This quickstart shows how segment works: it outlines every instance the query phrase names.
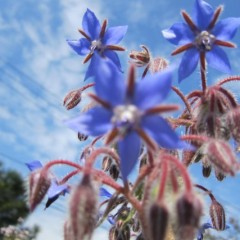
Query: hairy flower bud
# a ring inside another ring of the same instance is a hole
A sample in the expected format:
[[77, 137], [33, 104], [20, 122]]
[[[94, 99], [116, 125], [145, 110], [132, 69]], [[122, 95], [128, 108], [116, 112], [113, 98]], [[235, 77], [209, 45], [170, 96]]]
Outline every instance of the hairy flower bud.
[[104, 156], [103, 160], [102, 161], [102, 170], [105, 172], [107, 172], [110, 168], [112, 164], [112, 162], [113, 162], [111, 157], [107, 156]]
[[176, 207], [177, 207], [178, 229], [178, 234], [177, 232], [178, 238], [176, 239], [183, 240], [190, 240], [194, 239], [195, 233], [195, 232], [199, 226], [200, 218], [202, 214], [202, 204], [198, 198], [197, 196], [196, 196], [192, 193], [184, 193], [184, 195], [178, 199]]
[[40, 170], [36, 170], [31, 173], [29, 179], [29, 198], [30, 210], [33, 211], [36, 207], [43, 199], [47, 192], [51, 184], [51, 181], [49, 173], [43, 169], [38, 169]]
[[165, 239], [166, 233], [167, 233], [169, 217], [169, 212], [166, 206], [162, 203], [155, 203], [150, 207], [149, 212], [149, 224], [151, 239], [154, 240]]
[[225, 219], [225, 212], [223, 207], [220, 203], [215, 200], [213, 200], [210, 207], [209, 212], [212, 222], [213, 228], [219, 231], [225, 230], [226, 226]]
[[211, 173], [212, 167], [211, 163], [209, 161], [205, 155], [202, 160], [202, 172], [203, 176], [207, 178], [208, 177], [209, 177]]
[[81, 100], [81, 93], [82, 93], [81, 89], [76, 89], [78, 90], [74, 90], [68, 93], [65, 97], [63, 101], [63, 105], [65, 106], [67, 110], [69, 110], [73, 108], [78, 105]]
[[158, 58], [154, 58], [153, 61], [150, 62], [150, 68], [149, 68], [151, 73], [156, 73], [162, 71], [167, 68], [168, 64], [167, 60], [161, 57], [156, 57]]
[[221, 172], [224, 174], [228, 174], [232, 176], [235, 175], [237, 168], [238, 163], [237, 162], [236, 157], [228, 143], [222, 140], [212, 139], [214, 140], [209, 141], [205, 146], [205, 152], [206, 156], [211, 163]]
[[86, 141], [88, 138], [88, 136], [83, 134], [83, 133], [78, 132], [78, 136], [77, 134], [79, 140], [82, 141]]
[[90, 239], [93, 231], [95, 227], [97, 215], [97, 197], [98, 195], [95, 188], [94, 188], [91, 180], [89, 175], [85, 175], [80, 183], [76, 188], [72, 195], [72, 198], [70, 202], [70, 219], [72, 227], [73, 235], [74, 236], [73, 240], [86, 239]]

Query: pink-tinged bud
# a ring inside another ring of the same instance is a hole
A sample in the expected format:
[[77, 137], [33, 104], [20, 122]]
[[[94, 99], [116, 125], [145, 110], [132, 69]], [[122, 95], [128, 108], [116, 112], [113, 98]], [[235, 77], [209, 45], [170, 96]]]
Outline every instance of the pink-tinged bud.
[[162, 203], [154, 203], [151, 207], [150, 205], [149, 214], [149, 233], [151, 237], [151, 240], [157, 240], [162, 239], [164, 240], [167, 232], [169, 219], [169, 212], [166, 206]]
[[64, 99], [63, 104], [66, 108], [68, 110], [72, 109], [73, 108], [78, 105], [81, 100], [81, 95], [82, 91], [79, 89], [75, 90], [74, 90], [68, 93]]
[[218, 171], [223, 173], [227, 175], [228, 174], [232, 176], [235, 175], [236, 170], [238, 165], [235, 154], [228, 143], [222, 140], [221, 140], [214, 139], [209, 141], [209, 142], [205, 144], [205, 149], [204, 149], [206, 156], [211, 163], [216, 167]]
[[112, 162], [113, 162], [111, 157], [107, 156], [105, 156], [102, 161], [102, 170], [105, 172], [107, 172], [110, 168], [112, 164]]
[[144, 66], [148, 64], [150, 60], [150, 55], [149, 51], [146, 46], [142, 45], [141, 46], [143, 50], [141, 51], [136, 51], [134, 50], [130, 52], [129, 57], [134, 60], [135, 61], [133, 61], [136, 66], [140, 67]]
[[36, 208], [38, 204], [40, 204], [47, 192], [51, 184], [51, 181], [50, 176], [47, 171], [40, 169], [35, 171], [34, 171], [30, 174], [29, 181], [29, 198], [30, 210], [32, 211]]
[[167, 68], [168, 67], [168, 63], [167, 60], [161, 57], [156, 57], [158, 58], [154, 58], [152, 62], [151, 60], [150, 67], [150, 69], [149, 67], [151, 73], [155, 73], [160, 72]]
[[183, 163], [185, 166], [189, 166], [193, 161], [194, 155], [195, 157], [195, 152], [193, 151], [184, 150], [183, 153]]
[[213, 200], [210, 207], [209, 213], [211, 218], [212, 224], [215, 230], [221, 231], [225, 230], [226, 226], [225, 219], [225, 212], [223, 207], [220, 203], [215, 200]]
[[86, 147], [83, 151], [80, 157], [80, 162], [86, 163], [85, 162], [93, 151], [94, 149], [92, 145], [90, 145]]
[[240, 116], [240, 107], [238, 107], [234, 109], [229, 111], [227, 114], [226, 119], [226, 123], [230, 128], [231, 133], [233, 138], [236, 142], [238, 145], [239, 148], [240, 146], [240, 126], [239, 122]]
[[68, 221], [67, 220], [64, 224], [64, 240], [72, 240], [73, 238], [73, 234], [70, 222]]
[[202, 214], [202, 209], [203, 209], [201, 201], [192, 193], [185, 193], [183, 196], [178, 199], [176, 207], [177, 209], [178, 229], [177, 235], [179, 240], [190, 240], [194, 239], [196, 233], [195, 233], [199, 226], [200, 220], [200, 218]]
[[87, 239], [91, 239], [92, 234], [94, 229], [96, 225], [97, 215], [98, 211], [97, 210], [98, 199], [97, 198], [98, 194], [93, 186], [92, 182], [89, 175], [85, 175], [80, 183], [76, 188], [72, 195], [70, 203], [70, 216], [71, 226], [73, 233], [73, 240]]

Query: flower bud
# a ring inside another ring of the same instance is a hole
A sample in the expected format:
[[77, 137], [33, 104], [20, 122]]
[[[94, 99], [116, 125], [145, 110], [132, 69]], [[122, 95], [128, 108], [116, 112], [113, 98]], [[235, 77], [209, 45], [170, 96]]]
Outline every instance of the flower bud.
[[215, 200], [213, 200], [211, 204], [209, 212], [212, 222], [213, 228], [219, 231], [221, 231], [225, 230], [226, 226], [225, 219], [225, 212], [223, 207], [220, 203]]
[[102, 161], [102, 170], [105, 172], [107, 172], [110, 168], [112, 164], [112, 158], [108, 156], [104, 156], [103, 160]]
[[211, 163], [221, 172], [224, 174], [228, 174], [232, 176], [236, 174], [235, 173], [237, 169], [237, 165], [238, 165], [235, 155], [232, 150], [230, 146], [226, 141], [220, 140], [215, 139], [210, 141], [205, 145], [205, 152], [206, 156]]
[[43, 199], [47, 192], [51, 184], [51, 181], [50, 176], [47, 171], [41, 169], [33, 171], [30, 175], [29, 182], [29, 198], [30, 210], [33, 211], [36, 207]]
[[218, 181], [221, 181], [226, 177], [223, 173], [218, 171], [219, 170], [215, 170], [215, 175]]
[[167, 68], [168, 64], [167, 60], [161, 57], [156, 57], [158, 58], [154, 58], [152, 62], [151, 60], [150, 67], [150, 72], [152, 73], [156, 73], [162, 71]]
[[202, 160], [202, 172], [203, 176], [207, 178], [209, 177], [211, 173], [212, 167], [211, 163], [209, 161], [205, 155]]
[[70, 221], [66, 221], [64, 224], [64, 240], [72, 240], [73, 239], [73, 235], [71, 225], [69, 222]]
[[199, 225], [201, 214], [202, 216], [202, 204], [198, 198], [192, 193], [184, 193], [184, 195], [178, 199], [176, 207], [177, 207], [177, 211], [178, 225], [179, 228], [177, 233], [178, 237], [177, 239], [182, 240], [190, 240], [194, 239], [195, 233]]
[[74, 90], [68, 93], [64, 99], [63, 104], [66, 108], [68, 110], [72, 109], [73, 108], [78, 105], [81, 100], [81, 94], [82, 92], [79, 88], [78, 90]]
[[109, 172], [110, 176], [115, 180], [117, 180], [119, 176], [119, 170], [116, 164], [114, 164], [110, 167]]
[[97, 197], [98, 195], [95, 188], [94, 188], [91, 180], [89, 175], [85, 175], [80, 183], [76, 188], [72, 195], [72, 198], [70, 202], [70, 219], [74, 238], [73, 240], [85, 239], [90, 239], [96, 224], [97, 212], [97, 204], [98, 202]]
[[165, 239], [166, 233], [167, 233], [169, 217], [169, 212], [166, 206], [162, 203], [154, 203], [151, 207], [150, 205], [149, 216], [149, 227], [151, 239], [154, 240]]
[[86, 141], [88, 138], [88, 136], [83, 134], [83, 133], [78, 132], [78, 136], [77, 134], [79, 141]]

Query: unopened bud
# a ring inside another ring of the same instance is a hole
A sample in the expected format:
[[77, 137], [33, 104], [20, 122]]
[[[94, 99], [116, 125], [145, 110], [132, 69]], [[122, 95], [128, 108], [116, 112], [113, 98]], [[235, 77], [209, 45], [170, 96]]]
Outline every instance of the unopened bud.
[[78, 90], [74, 90], [68, 93], [64, 99], [63, 104], [66, 108], [68, 110], [72, 109], [73, 108], [78, 105], [81, 100], [81, 94], [82, 92], [79, 88]]
[[64, 240], [70, 240], [74, 239], [73, 236], [71, 225], [69, 222], [70, 221], [66, 221], [64, 224]]
[[167, 68], [168, 64], [167, 60], [161, 57], [156, 57], [158, 58], [154, 58], [152, 62], [151, 60], [150, 67], [150, 69], [149, 67], [151, 73], [156, 73], [162, 71]]
[[226, 176], [221, 172], [220, 172], [217, 170], [215, 170], [215, 175], [218, 181], [223, 181], [223, 180]]
[[43, 199], [47, 192], [51, 184], [51, 181], [50, 176], [47, 171], [40, 169], [35, 171], [34, 171], [30, 174], [29, 183], [29, 198], [30, 210], [33, 211], [36, 207]]
[[212, 222], [213, 228], [219, 231], [221, 231], [225, 230], [226, 226], [225, 219], [225, 212], [223, 207], [220, 203], [215, 200], [213, 200], [211, 204], [210, 209], [209, 211]]
[[179, 227], [177, 235], [179, 240], [190, 240], [194, 239], [195, 233], [195, 232], [199, 226], [200, 218], [202, 214], [202, 204], [200, 201], [194, 194], [190, 193], [185, 193], [183, 196], [178, 199], [176, 207], [177, 207], [178, 227]]
[[110, 168], [112, 164], [112, 158], [108, 156], [104, 156], [103, 160], [102, 161], [102, 170], [105, 172], [107, 172]]
[[235, 173], [237, 169], [237, 165], [238, 165], [235, 154], [234, 155], [233, 151], [228, 143], [222, 140], [219, 140], [215, 139], [210, 141], [205, 145], [205, 153], [208, 159], [218, 170], [224, 174], [228, 174], [232, 176], [236, 174]]
[[207, 178], [209, 177], [211, 173], [212, 167], [211, 163], [209, 161], [205, 155], [202, 160], [202, 172], [203, 176]]
[[90, 145], [86, 147], [83, 151], [80, 157], [80, 162], [86, 163], [85, 162], [93, 151], [94, 149], [92, 145]]
[[115, 180], [117, 180], [119, 176], [119, 170], [116, 164], [114, 164], [110, 167], [109, 172], [110, 176]]
[[165, 239], [166, 233], [167, 233], [169, 217], [169, 212], [167, 208], [164, 204], [160, 203], [155, 203], [150, 207], [149, 214], [149, 224], [151, 239], [154, 240]]
[[70, 218], [72, 227], [73, 235], [74, 236], [73, 240], [85, 239], [90, 239], [92, 235], [93, 231], [95, 227], [97, 215], [97, 204], [98, 202], [97, 197], [98, 195], [95, 188], [94, 189], [93, 184], [89, 175], [85, 175], [82, 180], [73, 193], [72, 198], [70, 202]]
[[78, 132], [78, 136], [77, 134], [79, 140], [82, 141], [86, 141], [88, 139], [88, 135], [86, 135], [82, 133]]
[[109, 240], [129, 240], [130, 238], [130, 227], [128, 225], [124, 225], [126, 226], [123, 226], [123, 228], [112, 227], [109, 232]]

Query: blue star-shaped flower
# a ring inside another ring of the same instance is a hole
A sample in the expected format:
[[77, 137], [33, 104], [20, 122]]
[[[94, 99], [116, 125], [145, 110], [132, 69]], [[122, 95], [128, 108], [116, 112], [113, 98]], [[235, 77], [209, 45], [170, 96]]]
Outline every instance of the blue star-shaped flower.
[[141, 146], [140, 138], [142, 138], [148, 147], [153, 149], [156, 145], [153, 143], [157, 142], [161, 147], [171, 149], [189, 147], [187, 143], [183, 142], [172, 129], [165, 119], [160, 116], [159, 113], [176, 110], [178, 106], [174, 105], [158, 106], [167, 96], [171, 89], [171, 81], [172, 71], [169, 69], [163, 72], [147, 76], [143, 79], [135, 82], [135, 69], [131, 65], [127, 84], [125, 83], [123, 74], [119, 72], [111, 61], [104, 60], [93, 63], [98, 65], [98, 69], [95, 76], [95, 90], [97, 95], [91, 94], [89, 95], [101, 105], [93, 108], [84, 114], [74, 119], [65, 122], [71, 128], [79, 132], [92, 136], [97, 136], [109, 133], [106, 143], [112, 142], [115, 139], [118, 143], [118, 149], [120, 157], [120, 169], [124, 180], [126, 180], [137, 161]]
[[[49, 188], [47, 193], [48, 197], [48, 199], [45, 206], [47, 208], [54, 202], [57, 200], [60, 195], [64, 195], [67, 193], [69, 193], [69, 189], [68, 185], [64, 184], [60, 185], [58, 184], [55, 178], [53, 178], [51, 182], [51, 184], [50, 188]], [[30, 171], [34, 171], [43, 167], [43, 166], [40, 161], [36, 161], [38, 160], [34, 161], [31, 162], [25, 164], [29, 169]]]
[[[87, 10], [84, 15], [82, 22], [82, 30], [78, 31], [85, 37], [78, 40], [68, 40], [68, 44], [80, 55], [87, 55], [83, 63], [86, 63], [89, 59], [94, 58], [97, 53], [102, 57], [106, 57], [109, 59], [121, 70], [121, 65], [118, 56], [114, 51], [124, 51], [124, 48], [116, 45], [120, 42], [125, 35], [127, 30], [127, 26], [123, 26], [111, 27], [107, 29], [107, 22], [105, 19], [101, 27], [98, 19], [93, 12], [88, 9]], [[85, 76], [85, 80], [90, 77], [94, 75], [95, 69], [97, 66], [93, 65], [93, 61], [91, 61]]]
[[201, 64], [205, 64], [205, 56], [209, 66], [210, 66], [222, 72], [229, 73], [231, 69], [226, 53], [218, 46], [235, 47], [233, 43], [229, 42], [234, 36], [240, 24], [240, 18], [227, 18], [217, 22], [219, 16], [223, 8], [222, 6], [218, 7], [214, 13], [212, 6], [202, 0], [196, 0], [193, 11], [193, 19], [184, 11], [182, 11], [182, 15], [186, 23], [177, 23], [173, 25], [168, 29], [162, 31], [164, 37], [173, 44], [179, 46], [172, 54], [173, 55], [186, 51], [182, 58], [178, 71], [179, 77], [179, 82], [189, 76], [194, 71], [198, 64], [200, 58]]

